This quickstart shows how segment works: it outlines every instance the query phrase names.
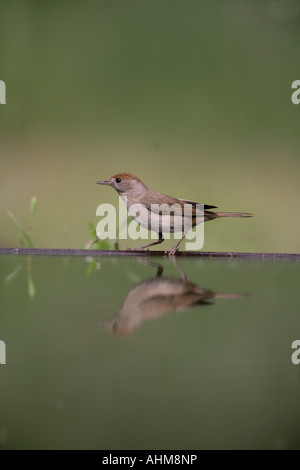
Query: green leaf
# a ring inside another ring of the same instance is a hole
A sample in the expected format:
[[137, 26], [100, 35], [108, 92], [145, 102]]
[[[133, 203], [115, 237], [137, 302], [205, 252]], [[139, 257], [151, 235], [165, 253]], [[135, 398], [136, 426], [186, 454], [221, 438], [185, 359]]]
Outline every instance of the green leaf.
[[88, 227], [93, 238], [93, 239], [97, 238], [96, 231], [94, 224], [92, 222], [88, 222]]
[[3, 282], [5, 283], [3, 284], [9, 284], [17, 275], [21, 268], [21, 265], [17, 265], [17, 267], [12, 271], [14, 272], [12, 272], [4, 278]]
[[37, 201], [38, 202], [36, 197], [34, 196], [32, 196], [30, 203], [30, 215], [32, 218], [36, 210], [37, 205]]
[[27, 243], [29, 248], [33, 248], [35, 247], [33, 242], [32, 240], [25, 229], [21, 229], [21, 231]]
[[110, 249], [110, 245], [108, 241], [106, 240], [100, 240], [98, 239], [94, 241], [90, 248], [91, 249], [108, 250]]
[[30, 299], [32, 299], [34, 298], [36, 294], [36, 290], [34, 285], [32, 275], [30, 271], [28, 274], [28, 292]]
[[86, 269], [86, 274], [87, 276], [91, 275], [94, 271], [95, 269], [96, 263], [95, 259], [92, 259], [88, 264], [87, 271]]
[[110, 250], [117, 249], [116, 247], [118, 246], [118, 242], [114, 240], [109, 240], [107, 239], [103, 240], [98, 238], [97, 236], [96, 229], [93, 223], [92, 222], [88, 222], [87, 224], [90, 232], [92, 236], [92, 241], [85, 245], [86, 250], [87, 249], [92, 249], [97, 250], [95, 249], [104, 250]]
[[31, 238], [28, 233], [23, 227], [20, 221], [10, 210], [6, 209], [6, 212], [7, 214], [19, 228], [29, 247], [30, 248], [34, 248], [34, 244]]
[[6, 214], [8, 215], [19, 228], [22, 228], [21, 222], [19, 220], [9, 209], [5, 209]]

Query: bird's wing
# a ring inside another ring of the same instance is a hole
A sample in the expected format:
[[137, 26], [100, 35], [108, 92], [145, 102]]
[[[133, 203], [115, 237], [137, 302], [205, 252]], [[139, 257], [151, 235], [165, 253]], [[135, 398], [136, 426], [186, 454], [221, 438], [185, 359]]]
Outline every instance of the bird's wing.
[[[180, 199], [177, 199], [180, 201], [184, 203], [193, 204], [191, 205], [195, 206], [200, 203], [195, 202], [195, 201]], [[218, 207], [217, 206], [204, 204], [204, 210], [214, 209]]]
[[[181, 215], [183, 212], [186, 204], [191, 206], [191, 214], [186, 214], [195, 217], [198, 213], [197, 211], [199, 203], [193, 201], [174, 198], [169, 196], [163, 195], [154, 191], [148, 191], [145, 197], [143, 195], [139, 198], [139, 202], [144, 205], [147, 209], [152, 211], [155, 213], [163, 215], [169, 215], [171, 211], [175, 215]], [[208, 205], [204, 204], [204, 210], [216, 208], [216, 206]]]
[[148, 191], [146, 196], [141, 196], [138, 201], [143, 204], [147, 209], [157, 214], [164, 215], [170, 215], [170, 212], [178, 213], [179, 216], [182, 212], [183, 205], [182, 202], [175, 198], [169, 196], [163, 195], [154, 191]]

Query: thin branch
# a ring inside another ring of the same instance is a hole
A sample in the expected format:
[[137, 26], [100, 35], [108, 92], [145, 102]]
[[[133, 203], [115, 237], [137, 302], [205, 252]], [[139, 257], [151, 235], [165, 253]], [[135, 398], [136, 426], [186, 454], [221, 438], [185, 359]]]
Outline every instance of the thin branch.
[[[122, 256], [129, 257], [136, 256], [167, 257], [163, 251], [147, 250], [104, 250], [68, 249], [16, 248], [0, 248], [0, 255], [27, 255], [50, 256], [97, 256], [101, 257], [106, 256]], [[204, 258], [225, 258], [263, 260], [300, 261], [300, 253], [269, 253], [229, 252], [206, 252], [178, 251], [175, 257]]]

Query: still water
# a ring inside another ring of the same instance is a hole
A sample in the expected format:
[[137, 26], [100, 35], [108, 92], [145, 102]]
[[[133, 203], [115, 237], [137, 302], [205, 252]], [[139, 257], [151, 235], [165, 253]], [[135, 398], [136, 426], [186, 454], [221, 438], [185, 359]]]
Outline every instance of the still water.
[[270, 448], [279, 449], [300, 448], [300, 366], [292, 363], [292, 342], [300, 338], [299, 285], [300, 263], [291, 262], [202, 259], [180, 259], [177, 265], [170, 260], [105, 257], [93, 258], [0, 256], [0, 294], [1, 310], [0, 339], [6, 344], [6, 364], [0, 365], [0, 449], [33, 449], [60, 448], [139, 449]]

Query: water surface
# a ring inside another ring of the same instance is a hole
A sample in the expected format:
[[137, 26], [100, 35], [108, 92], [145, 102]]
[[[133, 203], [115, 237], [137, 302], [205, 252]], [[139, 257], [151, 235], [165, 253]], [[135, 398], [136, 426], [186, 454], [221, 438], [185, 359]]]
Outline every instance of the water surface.
[[145, 259], [96, 258], [92, 260], [81, 258], [0, 256], [0, 286], [1, 310], [0, 339], [6, 343], [6, 365], [0, 365], [1, 396], [0, 405], [0, 446], [5, 449], [80, 448], [121, 449], [300, 448], [300, 365], [294, 365], [291, 360], [293, 340], [300, 339], [299, 301], [298, 296], [299, 262], [288, 262], [203, 259], [180, 259], [177, 266], [168, 259], [152, 261]]

